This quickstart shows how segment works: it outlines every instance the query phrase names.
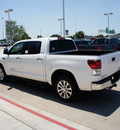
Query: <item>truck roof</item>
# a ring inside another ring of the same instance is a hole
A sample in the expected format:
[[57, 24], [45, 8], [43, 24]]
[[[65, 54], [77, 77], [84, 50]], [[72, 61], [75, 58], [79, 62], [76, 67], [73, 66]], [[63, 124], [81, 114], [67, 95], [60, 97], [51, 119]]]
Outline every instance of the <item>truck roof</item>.
[[[52, 41], [53, 40], [57, 40], [64, 39], [73, 40], [71, 38], [67, 38], [59, 37], [48, 37], [44, 38], [35, 38], [31, 39], [21, 40], [21, 42], [24, 41], [34, 41], [32, 40], [37, 41], [46, 40], [44, 41], [48, 40]], [[18, 42], [20, 42], [19, 40]]]

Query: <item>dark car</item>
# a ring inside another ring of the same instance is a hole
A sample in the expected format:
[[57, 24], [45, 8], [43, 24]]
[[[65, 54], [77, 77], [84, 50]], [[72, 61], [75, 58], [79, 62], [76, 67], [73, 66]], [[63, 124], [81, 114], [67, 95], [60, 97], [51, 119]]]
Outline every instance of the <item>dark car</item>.
[[78, 49], [78, 50], [83, 51], [111, 51], [120, 50], [120, 40], [119, 40], [116, 38], [98, 38], [93, 41], [93, 42], [89, 40], [76, 40], [75, 42]]
[[93, 49], [93, 46], [90, 46], [94, 43], [90, 40], [75, 40], [75, 43], [78, 49], [79, 50], [80, 50], [84, 51], [89, 49]]
[[99, 39], [95, 39], [93, 43], [93, 46], [96, 46], [97, 49], [99, 46], [99, 50], [103, 50], [108, 51], [106, 50], [110, 51], [109, 50], [111, 51], [120, 50], [120, 41], [116, 38], [97, 38]]

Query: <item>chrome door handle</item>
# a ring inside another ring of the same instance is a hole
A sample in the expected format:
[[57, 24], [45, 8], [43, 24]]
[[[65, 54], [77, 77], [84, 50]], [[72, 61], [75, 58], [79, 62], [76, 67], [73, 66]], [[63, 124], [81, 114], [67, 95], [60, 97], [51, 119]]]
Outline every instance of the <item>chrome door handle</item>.
[[36, 60], [40, 61], [44, 59], [41, 58], [37, 58]]
[[21, 57], [16, 57], [17, 60], [21, 59], [19, 58]]

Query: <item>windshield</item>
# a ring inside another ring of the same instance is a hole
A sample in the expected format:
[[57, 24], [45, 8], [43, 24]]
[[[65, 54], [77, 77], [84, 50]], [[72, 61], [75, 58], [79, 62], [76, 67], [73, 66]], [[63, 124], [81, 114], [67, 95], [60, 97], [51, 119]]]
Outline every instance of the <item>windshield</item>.
[[71, 40], [53, 40], [55, 41], [50, 41], [50, 46], [49, 51], [50, 53], [55, 52], [68, 51], [72, 50], [76, 50], [76, 48], [74, 42]]

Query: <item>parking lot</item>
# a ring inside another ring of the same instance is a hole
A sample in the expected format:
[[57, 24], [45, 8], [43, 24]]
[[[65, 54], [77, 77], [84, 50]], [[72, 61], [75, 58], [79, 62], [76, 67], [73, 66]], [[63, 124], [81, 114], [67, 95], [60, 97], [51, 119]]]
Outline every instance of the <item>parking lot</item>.
[[[57, 98], [52, 87], [44, 87], [37, 84], [35, 84], [19, 80], [11, 79], [10, 80], [10, 81], [6, 83], [1, 83], [0, 86], [0, 109], [1, 113], [0, 120], [1, 120], [5, 119], [6, 123], [5, 125], [3, 122], [0, 123], [0, 128], [5, 128], [3, 129], [10, 130], [8, 129], [11, 125], [11, 129], [17, 127], [15, 126], [14, 125], [14, 121], [10, 124], [9, 120], [13, 119], [19, 122], [18, 127], [23, 130], [24, 129], [33, 129], [37, 130], [44, 129], [44, 130], [49, 129], [53, 130], [54, 129], [58, 130], [58, 129], [62, 130], [63, 129], [78, 129], [82, 130], [85, 129], [85, 130], [89, 129], [104, 130], [102, 129], [111, 130], [118, 130], [120, 127], [120, 120], [119, 116], [120, 114], [120, 82], [118, 82], [118, 86], [117, 87], [112, 89], [113, 90], [107, 90], [91, 92], [84, 92], [80, 93], [76, 100], [74, 102], [68, 103], [64, 102]], [[3, 118], [5, 114], [9, 115], [9, 119]], [[0, 52], [2, 52], [4, 48], [0, 48]]]

